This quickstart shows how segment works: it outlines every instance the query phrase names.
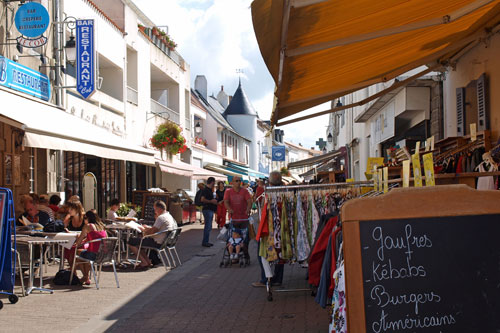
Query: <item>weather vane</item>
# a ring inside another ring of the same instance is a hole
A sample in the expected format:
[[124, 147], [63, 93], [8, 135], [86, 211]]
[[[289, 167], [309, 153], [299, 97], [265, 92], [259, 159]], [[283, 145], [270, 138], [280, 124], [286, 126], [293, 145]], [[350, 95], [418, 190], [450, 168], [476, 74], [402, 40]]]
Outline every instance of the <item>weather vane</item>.
[[241, 79], [241, 74], [245, 73], [244, 72], [244, 70], [239, 68], [237, 70], [236, 68], [236, 73], [238, 74], [240, 81]]

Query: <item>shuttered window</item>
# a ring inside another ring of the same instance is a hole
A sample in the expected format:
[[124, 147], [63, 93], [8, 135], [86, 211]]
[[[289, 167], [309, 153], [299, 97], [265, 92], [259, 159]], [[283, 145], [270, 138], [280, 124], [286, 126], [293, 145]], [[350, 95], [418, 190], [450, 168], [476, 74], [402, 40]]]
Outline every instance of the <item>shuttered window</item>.
[[463, 88], [457, 88], [456, 91], [456, 99], [457, 119], [457, 136], [464, 136], [465, 134], [465, 88], [461, 87]]
[[483, 131], [489, 129], [488, 103], [488, 96], [486, 76], [484, 72], [478, 79], [476, 83], [477, 91], [477, 101], [478, 123], [478, 131]]

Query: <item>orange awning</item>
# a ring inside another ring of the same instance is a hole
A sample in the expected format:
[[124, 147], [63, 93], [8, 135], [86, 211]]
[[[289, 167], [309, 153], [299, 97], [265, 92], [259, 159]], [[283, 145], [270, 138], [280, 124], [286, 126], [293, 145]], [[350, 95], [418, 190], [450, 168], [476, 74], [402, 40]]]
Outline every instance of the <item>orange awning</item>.
[[376, 83], [386, 81], [422, 65], [445, 65], [462, 50], [495, 32], [500, 16], [500, 0], [379, 0], [255, 0], [252, 4], [253, 25], [263, 58], [276, 83], [277, 104], [271, 118], [273, 124], [282, 119], [294, 115], [299, 112]]

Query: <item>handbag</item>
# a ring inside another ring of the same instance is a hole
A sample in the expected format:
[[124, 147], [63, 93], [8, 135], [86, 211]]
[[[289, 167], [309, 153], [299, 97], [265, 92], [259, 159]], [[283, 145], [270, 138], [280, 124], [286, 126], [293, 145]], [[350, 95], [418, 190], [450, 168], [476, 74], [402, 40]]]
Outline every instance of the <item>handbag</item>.
[[[53, 280], [53, 281], [55, 285], [69, 285], [71, 273], [71, 271], [67, 270], [59, 270], [56, 274]], [[81, 283], [75, 273], [73, 277], [71, 285], [80, 285]]]

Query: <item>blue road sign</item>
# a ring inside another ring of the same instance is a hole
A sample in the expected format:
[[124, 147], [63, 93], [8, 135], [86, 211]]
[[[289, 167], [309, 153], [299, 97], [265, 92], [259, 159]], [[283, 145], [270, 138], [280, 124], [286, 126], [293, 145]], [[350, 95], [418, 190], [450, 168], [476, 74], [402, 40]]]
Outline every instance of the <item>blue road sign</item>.
[[273, 146], [272, 149], [272, 161], [285, 161], [285, 154], [286, 156], [285, 146]]

